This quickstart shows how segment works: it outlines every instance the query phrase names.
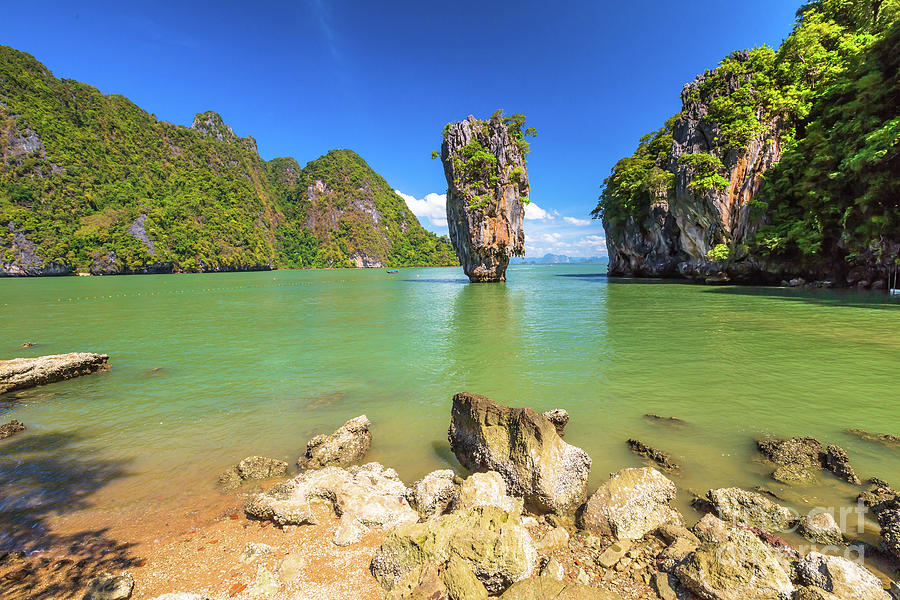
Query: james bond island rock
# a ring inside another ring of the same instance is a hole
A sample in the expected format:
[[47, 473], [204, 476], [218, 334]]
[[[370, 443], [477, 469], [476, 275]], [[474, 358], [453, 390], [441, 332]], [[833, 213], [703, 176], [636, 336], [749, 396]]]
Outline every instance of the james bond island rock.
[[525, 507], [533, 512], [573, 513], [585, 500], [587, 481], [591, 464], [591, 458], [581, 449], [566, 443], [559, 436], [554, 425], [546, 418], [529, 408], [512, 408], [500, 405], [483, 396], [460, 392], [453, 398], [452, 421], [449, 431], [449, 439], [452, 450], [461, 464], [472, 471], [497, 471], [505, 481], [509, 495], [524, 497]]
[[77, 352], [72, 353], [31, 358], [18, 358], [4, 361], [0, 361], [0, 394], [73, 378], [108, 369], [108, 355], [90, 353]]
[[502, 117], [502, 111], [497, 111], [488, 121], [480, 120], [470, 116], [464, 121], [448, 124], [443, 135], [441, 157], [448, 186], [446, 205], [450, 238], [464, 271], [472, 282], [488, 282], [505, 281], [505, 272], [511, 256], [524, 256], [524, 239], [523, 219], [530, 189], [525, 158], [529, 146], [524, 137], [535, 134], [532, 128], [524, 128], [525, 116]]

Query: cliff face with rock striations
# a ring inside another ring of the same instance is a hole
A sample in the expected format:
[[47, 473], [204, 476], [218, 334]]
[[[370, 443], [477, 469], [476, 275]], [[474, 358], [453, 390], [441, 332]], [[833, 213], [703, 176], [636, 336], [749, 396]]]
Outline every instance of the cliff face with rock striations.
[[733, 53], [682, 89], [682, 110], [660, 129], [642, 138], [635, 153], [618, 161], [606, 181], [594, 216], [602, 219], [607, 235], [610, 275], [648, 277], [686, 277], [708, 282], [774, 283], [883, 289], [900, 264], [900, 203], [896, 202], [900, 183], [900, 123], [900, 84], [896, 78], [900, 40], [900, 2], [859, 3], [852, 11], [839, 3], [815, 0], [801, 7], [793, 32], [776, 51], [766, 47]]
[[[749, 82], [748, 73], [727, 71], [719, 74], [720, 84], [714, 92], [708, 93], [708, 81], [717, 74], [703, 74], [685, 86], [682, 92], [682, 111], [664, 130], [663, 136], [672, 138], [667, 154], [656, 158], [656, 168], [671, 175], [670, 186], [666, 194], [658, 196], [643, 215], [631, 215], [623, 223], [604, 217], [609, 257], [609, 270], [612, 275], [659, 277], [679, 276], [720, 281], [729, 279], [733, 276], [707, 255], [718, 245], [739, 249], [758, 228], [761, 220], [751, 214], [751, 201], [763, 185], [765, 172], [781, 158], [780, 128], [777, 121], [768, 121], [762, 109], [757, 107], [755, 118], [760, 124], [759, 131], [741, 148], [721, 143], [723, 133], [710, 116], [710, 105], [718, 98], [731, 95]], [[739, 64], [749, 59], [747, 53], [737, 53], [730, 58]], [[758, 270], [757, 264], [742, 267], [748, 273]]]
[[450, 238], [464, 271], [472, 282], [488, 282], [505, 281], [505, 272], [511, 256], [524, 256], [524, 205], [528, 202], [529, 186], [525, 157], [528, 147], [524, 139], [524, 119], [502, 118], [499, 111], [487, 121], [470, 116], [464, 121], [448, 124], [443, 137], [441, 157], [448, 186], [447, 213]]

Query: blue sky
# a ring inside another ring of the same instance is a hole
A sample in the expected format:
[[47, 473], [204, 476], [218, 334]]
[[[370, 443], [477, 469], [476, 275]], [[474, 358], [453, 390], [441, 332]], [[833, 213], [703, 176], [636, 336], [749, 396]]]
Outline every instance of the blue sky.
[[526, 223], [527, 254], [534, 257], [547, 252], [584, 256], [604, 253], [602, 226], [589, 220], [603, 181], [617, 159], [632, 152], [640, 135], [655, 129], [680, 108], [681, 86], [734, 50], [766, 44], [775, 47], [790, 31], [799, 2], [776, 0], [750, 2], [634, 0], [630, 2], [391, 2], [310, 0], [239, 2], [69, 2], [21, 0], [4, 3], [3, 43], [31, 53], [59, 76], [91, 83], [105, 93], [120, 93], [163, 120], [189, 125], [195, 113], [216, 109], [240, 136], [254, 135], [263, 158], [294, 156], [302, 165], [333, 148], [352, 148], [405, 197], [426, 227], [443, 234], [441, 196], [447, 188], [439, 161], [430, 160], [430, 151], [439, 147], [442, 125], [470, 114], [486, 118], [497, 108], [526, 114], [538, 133], [528, 160], [532, 192]]

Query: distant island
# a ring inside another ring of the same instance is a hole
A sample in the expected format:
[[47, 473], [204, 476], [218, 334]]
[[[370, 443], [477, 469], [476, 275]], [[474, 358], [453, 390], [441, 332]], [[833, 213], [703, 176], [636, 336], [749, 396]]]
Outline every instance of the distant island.
[[516, 257], [510, 260], [510, 264], [565, 264], [606, 263], [607, 259], [603, 257], [574, 257], [570, 256], [548, 253], [540, 257]]
[[56, 77], [31, 55], [0, 45], [0, 276], [195, 272], [261, 270], [281, 268], [457, 265], [449, 240], [425, 230], [393, 188], [351, 149], [332, 150], [302, 168], [294, 158], [261, 159], [254, 138], [237, 136], [216, 112], [197, 113], [191, 128], [160, 121], [121, 95], [104, 95], [90, 85]]

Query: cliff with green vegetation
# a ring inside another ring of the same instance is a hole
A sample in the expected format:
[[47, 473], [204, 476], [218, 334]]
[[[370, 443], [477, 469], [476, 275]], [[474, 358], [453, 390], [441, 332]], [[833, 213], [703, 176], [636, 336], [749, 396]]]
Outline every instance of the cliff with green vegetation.
[[352, 150], [335, 150], [301, 168], [292, 157], [263, 161], [252, 137], [238, 137], [214, 111], [198, 114], [190, 128], [158, 120], [120, 95], [105, 95], [89, 85], [56, 77], [30, 55], [0, 45], [0, 275], [47, 275], [82, 271], [97, 274], [161, 272], [205, 272], [300, 267], [399, 266], [456, 264], [449, 241], [426, 231], [391, 187]]
[[767, 282], [815, 280], [823, 285], [881, 287], [897, 262], [900, 238], [900, 0], [817, 0], [801, 7], [794, 30], [777, 51], [764, 47], [734, 53], [682, 89], [682, 111], [669, 119], [661, 129], [642, 138], [634, 155], [619, 160], [606, 180], [594, 216], [604, 221], [612, 275], [647, 276], [681, 276], [708, 281]]
[[530, 145], [525, 138], [535, 134], [534, 128], [525, 127], [525, 116], [517, 114], [505, 117], [499, 109], [486, 121], [471, 116], [460, 122], [448, 123], [443, 132], [440, 154], [448, 186], [447, 201], [448, 227], [451, 241], [464, 271], [472, 282], [505, 281], [505, 271], [512, 256], [524, 256], [524, 209], [530, 190], [525, 158]]

